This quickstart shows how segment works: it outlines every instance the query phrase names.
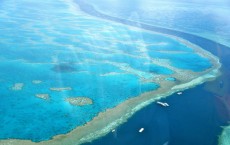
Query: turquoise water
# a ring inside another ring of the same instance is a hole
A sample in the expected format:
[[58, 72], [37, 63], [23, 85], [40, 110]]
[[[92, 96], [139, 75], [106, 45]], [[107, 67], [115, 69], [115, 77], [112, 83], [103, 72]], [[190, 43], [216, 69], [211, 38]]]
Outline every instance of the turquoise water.
[[[139, 29], [135, 29], [125, 26], [91, 17], [82, 12], [70, 2], [58, 0], [58, 1], [47, 0], [46, 2], [42, 1], [22, 0], [23, 1], [9, 0], [2, 0], [0, 4], [0, 82], [1, 97], [0, 106], [0, 126], [1, 130], [0, 135], [1, 139], [15, 138], [36, 141], [47, 140], [56, 135], [67, 133], [75, 128], [88, 122], [99, 113], [116, 106], [121, 103], [130, 98], [135, 97], [145, 92], [154, 91], [161, 87], [160, 82], [156, 80], [157, 75], [167, 78], [166, 81], [175, 81], [170, 77], [177, 72], [165, 66], [160, 64], [154, 64], [151, 60], [167, 60], [172, 68], [183, 70], [189, 70], [195, 72], [200, 72], [212, 67], [210, 60], [199, 55], [192, 49], [184, 44], [173, 39], [159, 34], [155, 34]], [[84, 106], [73, 106], [64, 100], [69, 97], [79, 97], [82, 96], [87, 97], [93, 100], [93, 104]], [[58, 88], [61, 87], [71, 87], [71, 90], [59, 91], [53, 91], [49, 88]], [[36, 94], [49, 94], [50, 98], [46, 100], [36, 97]], [[22, 88], [14, 91], [12, 87], [19, 83], [23, 84]], [[42, 83], [36, 84], [32, 82], [39, 79]]]

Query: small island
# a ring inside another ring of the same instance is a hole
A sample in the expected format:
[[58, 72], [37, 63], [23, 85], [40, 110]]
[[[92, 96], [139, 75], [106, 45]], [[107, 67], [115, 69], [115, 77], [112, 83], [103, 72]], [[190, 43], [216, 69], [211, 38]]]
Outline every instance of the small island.
[[51, 91], [68, 91], [73, 89], [70, 87], [64, 87], [62, 88], [50, 88]]
[[50, 99], [49, 98], [49, 94], [36, 94], [35, 96], [38, 98], [46, 100]]
[[87, 97], [68, 97], [70, 98], [66, 98], [65, 101], [70, 103], [71, 105], [78, 106], [82, 106], [89, 105], [93, 104], [93, 103], [92, 99], [91, 99]]

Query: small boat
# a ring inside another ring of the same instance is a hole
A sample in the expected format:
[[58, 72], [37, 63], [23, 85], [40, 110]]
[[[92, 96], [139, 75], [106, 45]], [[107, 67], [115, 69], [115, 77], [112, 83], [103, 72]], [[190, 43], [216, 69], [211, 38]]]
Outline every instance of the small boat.
[[141, 128], [139, 131], [139, 133], [142, 133], [144, 130], [144, 128]]
[[158, 104], [162, 106], [167, 107], [170, 105], [168, 103], [164, 103], [159, 101], [157, 101], [157, 105]]
[[115, 132], [117, 130], [113, 129], [112, 132]]
[[177, 92], [178, 95], [182, 95], [184, 93], [182, 92]]

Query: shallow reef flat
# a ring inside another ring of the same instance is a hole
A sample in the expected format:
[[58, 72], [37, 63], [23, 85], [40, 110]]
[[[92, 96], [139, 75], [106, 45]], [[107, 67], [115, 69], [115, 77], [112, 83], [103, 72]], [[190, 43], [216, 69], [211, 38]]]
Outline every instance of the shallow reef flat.
[[[56, 1], [48, 0], [44, 3], [30, 0], [17, 2], [7, 1], [5, 9], [6, 13], [0, 13], [0, 22], [11, 29], [0, 29], [3, 44], [0, 45], [1, 49], [0, 78], [4, 78], [4, 83], [0, 83], [2, 102], [7, 105], [1, 105], [0, 109], [6, 112], [0, 119], [0, 123], [5, 125], [0, 133], [0, 145], [66, 145], [79, 144], [93, 140], [106, 134], [124, 122], [137, 111], [156, 100], [182, 90], [188, 89], [218, 76], [221, 65], [218, 58], [194, 44], [181, 38], [169, 35], [165, 35], [92, 17], [84, 13], [71, 1]], [[9, 89], [3, 89], [11, 85], [16, 91]], [[26, 12], [25, 8], [28, 5], [32, 6]], [[39, 13], [40, 17], [36, 17]]]
[[228, 127], [224, 127], [223, 131], [219, 138], [219, 145], [229, 145], [230, 143], [230, 126], [226, 126]]

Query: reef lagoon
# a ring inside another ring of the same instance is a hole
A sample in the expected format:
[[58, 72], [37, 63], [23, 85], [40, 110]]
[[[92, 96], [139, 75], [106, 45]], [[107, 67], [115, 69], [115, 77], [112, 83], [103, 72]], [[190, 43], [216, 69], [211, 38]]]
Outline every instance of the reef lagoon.
[[0, 113], [0, 140], [0, 145], [41, 145], [49, 144], [60, 145], [72, 145], [89, 142], [107, 134], [125, 122], [139, 110], [155, 101], [177, 92], [191, 88], [208, 81], [214, 80], [220, 73], [221, 64], [218, 57], [194, 43], [171, 33], [163, 33], [149, 29], [148, 25], [141, 27], [135, 22], [125, 22], [102, 15], [91, 15], [90, 7], [78, 2], [67, 0], [56, 0], [39, 1], [25, 0], [21, 1], [9, 0], [0, 2], [0, 39], [0, 86], [1, 90]]

